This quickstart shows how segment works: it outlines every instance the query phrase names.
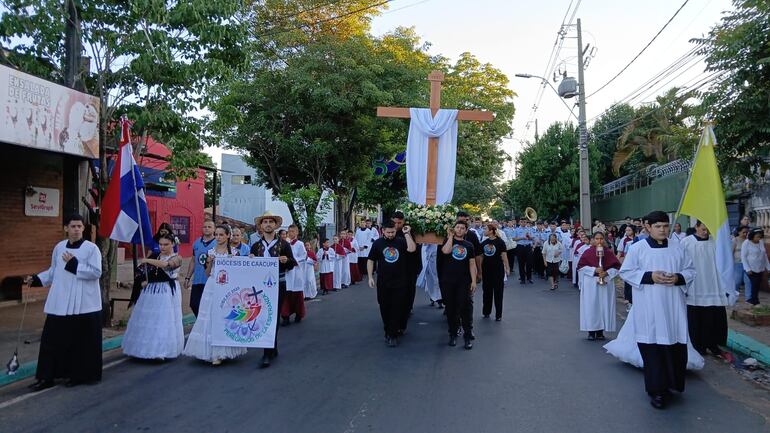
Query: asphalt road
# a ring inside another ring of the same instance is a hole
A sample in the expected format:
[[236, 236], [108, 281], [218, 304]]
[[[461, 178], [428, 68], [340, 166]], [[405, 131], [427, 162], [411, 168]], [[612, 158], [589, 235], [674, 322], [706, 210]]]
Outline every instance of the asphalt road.
[[594, 432], [709, 432], [754, 433], [768, 431], [767, 392], [744, 380], [718, 361], [709, 359], [705, 370], [688, 375], [687, 390], [664, 411], [653, 410], [644, 391], [642, 372], [606, 355], [599, 342], [588, 342], [578, 330], [578, 292], [570, 287], [549, 292], [544, 283], [522, 286], [515, 280], [506, 287], [503, 322], [480, 318], [481, 294], [476, 294], [475, 321], [476, 344], [472, 351], [446, 345], [446, 325], [440, 309], [430, 308], [420, 292], [408, 332], [398, 348], [386, 348], [374, 292], [361, 284], [309, 303], [307, 320], [281, 329], [280, 355], [271, 369], [259, 370], [260, 350], [216, 367], [185, 357], [165, 363], [138, 362], [113, 353], [101, 384], [67, 389], [60, 386], [29, 397], [22, 386], [0, 390], [0, 432], [292, 432]]

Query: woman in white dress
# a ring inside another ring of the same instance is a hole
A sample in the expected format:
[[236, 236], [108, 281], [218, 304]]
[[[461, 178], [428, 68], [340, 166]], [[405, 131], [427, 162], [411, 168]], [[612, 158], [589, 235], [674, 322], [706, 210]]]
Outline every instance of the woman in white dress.
[[141, 359], [166, 359], [178, 357], [184, 346], [184, 340], [180, 286], [177, 279], [179, 268], [182, 264], [182, 258], [174, 252], [174, 236], [168, 232], [157, 239], [160, 252], [142, 260], [135, 276], [135, 283], [130, 302], [133, 308], [122, 344], [124, 354]]
[[223, 359], [233, 359], [246, 353], [247, 349], [242, 347], [216, 346], [212, 344], [212, 323], [211, 318], [214, 309], [213, 294], [216, 288], [212, 272], [215, 257], [224, 257], [238, 255], [237, 251], [230, 246], [230, 227], [226, 225], [218, 225], [215, 230], [215, 236], [216, 244], [208, 253], [206, 265], [206, 273], [208, 277], [202, 296], [197, 318], [182, 354], [210, 362], [214, 365], [220, 365]]

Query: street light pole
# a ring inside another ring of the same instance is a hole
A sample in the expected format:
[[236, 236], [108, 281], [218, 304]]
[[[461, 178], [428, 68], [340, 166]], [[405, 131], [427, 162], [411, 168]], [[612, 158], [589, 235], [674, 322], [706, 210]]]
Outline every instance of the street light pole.
[[579, 113], [578, 119], [579, 135], [579, 155], [580, 199], [580, 215], [581, 225], [589, 229], [592, 225], [591, 214], [589, 166], [587, 129], [586, 124], [585, 92], [584, 75], [584, 51], [582, 40], [581, 20], [578, 17], [577, 22], [578, 62], [578, 85], [579, 93], [578, 97]]

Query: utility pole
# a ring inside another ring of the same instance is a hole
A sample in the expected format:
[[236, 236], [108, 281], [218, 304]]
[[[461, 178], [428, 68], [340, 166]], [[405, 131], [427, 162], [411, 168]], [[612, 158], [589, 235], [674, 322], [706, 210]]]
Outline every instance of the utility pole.
[[79, 79], [82, 72], [82, 43], [80, 35], [81, 32], [79, 12], [74, 0], [65, 0], [66, 19], [65, 22], [65, 44], [64, 77], [64, 86], [78, 90], [82, 90], [83, 79]]
[[578, 17], [577, 22], [578, 60], [578, 85], [579, 93], [578, 97], [579, 113], [578, 123], [579, 129], [579, 166], [580, 188], [580, 219], [582, 227], [592, 228], [590, 193], [589, 158], [588, 153], [588, 142], [586, 122], [585, 94], [584, 71], [584, 50], [582, 40], [581, 21]]

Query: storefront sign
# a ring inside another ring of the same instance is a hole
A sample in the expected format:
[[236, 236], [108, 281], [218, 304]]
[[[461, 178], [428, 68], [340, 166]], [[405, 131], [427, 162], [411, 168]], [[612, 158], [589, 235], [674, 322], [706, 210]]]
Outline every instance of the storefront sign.
[[25, 194], [25, 216], [32, 216], [58, 217], [60, 206], [60, 192], [58, 189], [35, 187], [28, 188]]
[[186, 216], [170, 216], [170, 224], [174, 232], [174, 233], [182, 244], [186, 244], [190, 242], [190, 217]]
[[77, 155], [89, 158], [98, 158], [99, 136], [98, 130], [100, 103], [98, 98], [0, 65], [0, 112], [3, 126], [0, 130], [0, 141], [7, 143], [57, 152]]

